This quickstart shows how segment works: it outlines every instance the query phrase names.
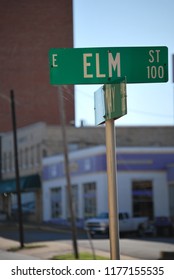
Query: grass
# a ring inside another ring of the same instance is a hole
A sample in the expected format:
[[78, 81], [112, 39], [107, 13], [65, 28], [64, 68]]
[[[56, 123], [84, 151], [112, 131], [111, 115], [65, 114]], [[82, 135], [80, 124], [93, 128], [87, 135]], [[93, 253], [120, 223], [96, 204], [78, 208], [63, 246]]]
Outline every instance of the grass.
[[[94, 257], [91, 253], [85, 252], [81, 252], [79, 255], [79, 259], [82, 260], [95, 260], [93, 259], [98, 260], [109, 260], [109, 258], [101, 256], [95, 256], [95, 259]], [[70, 253], [69, 254], [65, 254], [56, 256], [54, 256], [50, 259], [55, 260], [75, 260], [74, 255], [75, 254]]]

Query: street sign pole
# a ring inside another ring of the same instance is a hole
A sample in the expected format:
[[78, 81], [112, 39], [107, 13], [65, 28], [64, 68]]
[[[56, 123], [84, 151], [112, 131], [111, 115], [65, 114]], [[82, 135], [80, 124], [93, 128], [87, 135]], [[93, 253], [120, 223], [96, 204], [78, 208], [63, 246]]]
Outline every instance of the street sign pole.
[[126, 76], [116, 80], [114, 84], [106, 84], [97, 90], [94, 94], [95, 116], [97, 126], [99, 124], [105, 123], [106, 129], [106, 151], [107, 167], [108, 189], [108, 198], [109, 220], [110, 249], [111, 259], [114, 260], [120, 260], [119, 239], [119, 225], [118, 202], [118, 198], [117, 191], [118, 193], [117, 178], [116, 150], [116, 136], [115, 138], [116, 130], [114, 124], [114, 120], [119, 118], [127, 114], [127, 101], [126, 80]]
[[118, 208], [117, 183], [117, 179], [116, 158], [116, 148], [115, 134], [114, 119], [110, 119], [105, 122], [106, 128], [106, 151], [107, 163], [108, 185], [108, 193], [109, 215], [109, 227], [110, 241], [110, 245], [111, 259], [114, 260], [119, 260], [120, 258], [119, 241], [119, 229]]

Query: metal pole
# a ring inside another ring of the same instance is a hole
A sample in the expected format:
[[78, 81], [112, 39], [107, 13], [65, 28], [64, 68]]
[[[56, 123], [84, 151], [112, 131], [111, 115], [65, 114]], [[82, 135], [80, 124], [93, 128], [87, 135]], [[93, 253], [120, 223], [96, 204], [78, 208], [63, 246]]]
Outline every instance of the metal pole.
[[59, 98], [59, 105], [61, 122], [62, 132], [63, 143], [64, 151], [65, 169], [67, 184], [67, 190], [69, 206], [71, 218], [72, 237], [74, 253], [75, 259], [79, 259], [78, 249], [77, 244], [77, 235], [76, 228], [74, 211], [73, 206], [72, 195], [71, 182], [70, 178], [69, 161], [67, 143], [67, 139], [66, 134], [65, 123], [66, 123], [65, 119], [64, 104], [62, 87], [60, 85], [58, 94]]
[[[174, 54], [172, 54], [172, 81], [174, 85]], [[174, 122], [174, 86], [173, 86], [173, 122]], [[173, 124], [174, 124], [174, 123]]]
[[106, 149], [107, 165], [108, 187], [108, 193], [109, 215], [109, 227], [110, 241], [110, 245], [111, 259], [114, 260], [119, 260], [120, 258], [119, 241], [119, 226], [118, 211], [117, 184], [117, 180], [116, 159], [116, 151], [115, 130], [114, 121], [115, 120], [111, 119], [106, 121]]
[[11, 99], [11, 106], [12, 118], [13, 130], [14, 148], [15, 165], [16, 183], [16, 187], [18, 202], [18, 209], [19, 227], [19, 232], [21, 248], [25, 247], [24, 246], [23, 229], [23, 223], [22, 212], [21, 201], [20, 184], [19, 172], [18, 157], [17, 137], [16, 128], [16, 118], [15, 109], [14, 94], [13, 90], [10, 91]]
[[1, 133], [0, 136], [0, 181], [2, 178], [2, 146]]

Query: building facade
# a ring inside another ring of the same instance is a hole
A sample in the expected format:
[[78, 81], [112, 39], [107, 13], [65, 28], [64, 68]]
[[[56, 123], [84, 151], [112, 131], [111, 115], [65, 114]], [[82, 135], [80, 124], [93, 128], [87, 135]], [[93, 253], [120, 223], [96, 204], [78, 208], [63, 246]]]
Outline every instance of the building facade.
[[[42, 210], [42, 159], [52, 156], [63, 154], [63, 148], [62, 131], [60, 126], [51, 125], [41, 122], [35, 124], [20, 128], [17, 131], [18, 153], [19, 171], [21, 179], [22, 196], [28, 196], [26, 203], [36, 205], [34, 214], [30, 218], [39, 220], [41, 221], [43, 217]], [[136, 148], [140, 150], [146, 148], [167, 149], [173, 147], [174, 132], [173, 127], [116, 127], [117, 132], [116, 133], [117, 137], [116, 142], [118, 148]], [[0, 164], [1, 168], [0, 193], [0, 210], [5, 210], [11, 216], [11, 209], [15, 207], [16, 201], [14, 156], [13, 137], [12, 131], [10, 131], [5, 133], [1, 134], [1, 160]], [[81, 127], [67, 126], [66, 128], [68, 144], [68, 150], [71, 152], [78, 153], [78, 150], [83, 150], [90, 147], [92, 148], [101, 145], [105, 145], [105, 126], [91, 127]], [[173, 173], [172, 164], [167, 167], [169, 173]]]
[[[7, 1], [1, 0], [0, 19], [0, 75], [1, 79], [0, 86], [0, 132], [10, 131], [12, 126], [10, 103], [10, 91], [13, 90], [14, 92], [16, 106], [17, 126], [21, 127], [38, 122], [45, 122], [48, 124], [60, 124], [60, 117], [58, 101], [58, 88], [50, 85], [49, 76], [49, 66], [48, 53], [50, 48], [73, 48], [73, 13], [72, 0], [36, 0], [24, 1], [20, 0], [16, 1], [12, 0]], [[67, 125], [74, 120], [74, 90], [72, 86], [68, 86], [63, 88], [65, 107], [66, 119]]]
[[[145, 216], [152, 220], [157, 217], [164, 216], [174, 218], [174, 148], [126, 147], [122, 148], [118, 147], [116, 156], [117, 158], [117, 171], [118, 205], [120, 211], [127, 212], [134, 217]], [[70, 163], [71, 184], [72, 188], [74, 208], [77, 221], [83, 221], [87, 218], [92, 217], [103, 212], [108, 211], [108, 192], [107, 183], [106, 160], [106, 149], [104, 145], [96, 147], [83, 149], [75, 152], [71, 152], [69, 157]], [[65, 172], [63, 155], [48, 157], [43, 160], [42, 191], [43, 189], [43, 220], [46, 221], [58, 222], [67, 221], [69, 217]]]

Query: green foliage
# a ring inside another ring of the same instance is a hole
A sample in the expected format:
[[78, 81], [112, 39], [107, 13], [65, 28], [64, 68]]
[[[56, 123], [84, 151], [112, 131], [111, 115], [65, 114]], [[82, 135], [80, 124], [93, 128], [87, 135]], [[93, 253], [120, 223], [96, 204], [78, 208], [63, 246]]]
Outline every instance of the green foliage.
[[[86, 252], [83, 252], [79, 254], [79, 259], [82, 260], [108, 260], [108, 258], [107, 257], [99, 256], [94, 256], [90, 253]], [[75, 260], [74, 255], [71, 253], [68, 254], [60, 255], [52, 257], [52, 260]]]

